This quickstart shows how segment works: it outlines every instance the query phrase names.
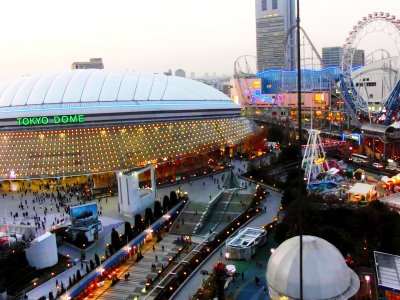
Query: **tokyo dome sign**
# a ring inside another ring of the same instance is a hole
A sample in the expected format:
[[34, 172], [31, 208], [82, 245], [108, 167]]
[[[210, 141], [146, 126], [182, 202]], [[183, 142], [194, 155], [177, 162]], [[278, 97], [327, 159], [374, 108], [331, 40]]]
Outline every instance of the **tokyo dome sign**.
[[47, 125], [50, 124], [63, 124], [84, 123], [85, 121], [85, 116], [83, 115], [59, 115], [61, 116], [56, 116], [48, 117], [44, 116], [34, 117], [21, 117], [16, 119], [18, 125], [23, 126]]

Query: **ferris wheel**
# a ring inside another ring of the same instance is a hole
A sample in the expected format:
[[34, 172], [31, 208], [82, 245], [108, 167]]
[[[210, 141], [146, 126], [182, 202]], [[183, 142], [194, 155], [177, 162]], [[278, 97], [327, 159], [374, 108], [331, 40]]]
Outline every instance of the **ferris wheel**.
[[[350, 32], [343, 47], [342, 68], [342, 76], [343, 74], [345, 88], [352, 91], [350, 92], [353, 104], [355, 109], [362, 113], [370, 113], [368, 106], [368, 99], [363, 99], [356, 90], [352, 81], [353, 63], [356, 51], [361, 41], [368, 35], [372, 33], [380, 32], [386, 35], [394, 44], [396, 53], [392, 53], [391, 57], [385, 57], [389, 60], [388, 67], [394, 75], [394, 84], [395, 83], [399, 82], [400, 76], [400, 20], [388, 13], [379, 12], [374, 12], [374, 13], [362, 18], [353, 28]], [[388, 99], [396, 85], [393, 84], [391, 91], [385, 98], [381, 99], [381, 104], [383, 108], [387, 106]], [[376, 44], [380, 44], [378, 40]], [[394, 57], [398, 57], [395, 60]]]

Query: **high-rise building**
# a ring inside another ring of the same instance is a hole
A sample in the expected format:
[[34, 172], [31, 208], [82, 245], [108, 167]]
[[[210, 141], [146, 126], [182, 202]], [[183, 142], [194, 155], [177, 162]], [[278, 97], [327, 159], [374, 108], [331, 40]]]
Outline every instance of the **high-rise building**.
[[90, 58], [89, 62], [73, 62], [71, 67], [73, 70], [76, 69], [104, 69], [102, 58]]
[[326, 67], [334, 67], [341, 66], [342, 63], [343, 49], [342, 47], [326, 47], [322, 48], [322, 60], [325, 68]]
[[360, 50], [356, 49], [353, 56], [353, 61], [352, 65], [355, 66], [364, 66], [365, 64], [365, 54], [364, 50]]
[[285, 61], [285, 50], [284, 46], [287, 32], [291, 26], [295, 25], [295, 0], [256, 0], [256, 28], [257, 50], [257, 66], [259, 72], [268, 69], [280, 69], [284, 66], [288, 66], [290, 69], [294, 69], [296, 64], [295, 59], [296, 58], [295, 31], [293, 31], [288, 41], [288, 49], [287, 58]]
[[[342, 61], [343, 53], [344, 49], [341, 47], [325, 47], [323, 48], [322, 49], [322, 60], [325, 67], [335, 67], [340, 66], [342, 65]], [[364, 50], [360, 50], [356, 49], [354, 51], [352, 66], [363, 66], [364, 64]]]

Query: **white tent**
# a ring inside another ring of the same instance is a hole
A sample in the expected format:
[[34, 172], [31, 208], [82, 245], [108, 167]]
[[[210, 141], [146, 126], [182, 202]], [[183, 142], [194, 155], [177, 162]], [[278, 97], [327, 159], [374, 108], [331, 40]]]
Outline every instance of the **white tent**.
[[337, 174], [340, 170], [336, 168], [332, 167], [334, 168], [330, 168], [327, 172], [327, 174], [332, 175], [333, 175]]
[[350, 198], [349, 196], [350, 201], [357, 201], [362, 199], [361, 195], [362, 196], [364, 197], [366, 201], [370, 201], [372, 196], [376, 194], [375, 188], [373, 185], [362, 183], [357, 183], [346, 193], [350, 194]]

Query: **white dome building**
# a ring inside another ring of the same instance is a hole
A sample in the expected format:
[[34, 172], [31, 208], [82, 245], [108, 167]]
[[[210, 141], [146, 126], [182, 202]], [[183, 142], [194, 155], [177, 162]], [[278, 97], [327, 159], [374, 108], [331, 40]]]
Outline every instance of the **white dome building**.
[[230, 98], [219, 91], [200, 82], [184, 78], [159, 74], [149, 74], [127, 71], [116, 71], [92, 69], [77, 70], [28, 76], [0, 84], [0, 180], [23, 179], [59, 178], [73, 176], [88, 176], [107, 173], [113, 176], [118, 171], [126, 171], [139, 167], [187, 158], [237, 144], [252, 134], [256, 127], [251, 121], [241, 115], [241, 107], [232, 102]]
[[[303, 299], [311, 300], [336, 299], [347, 299], [355, 295], [360, 286], [360, 281], [356, 273], [347, 266], [341, 253], [331, 244], [325, 240], [314, 236], [303, 236]], [[300, 257], [300, 237], [296, 236], [285, 241], [276, 249], [269, 259], [266, 276], [271, 299], [300, 299], [300, 269], [299, 265]]]

